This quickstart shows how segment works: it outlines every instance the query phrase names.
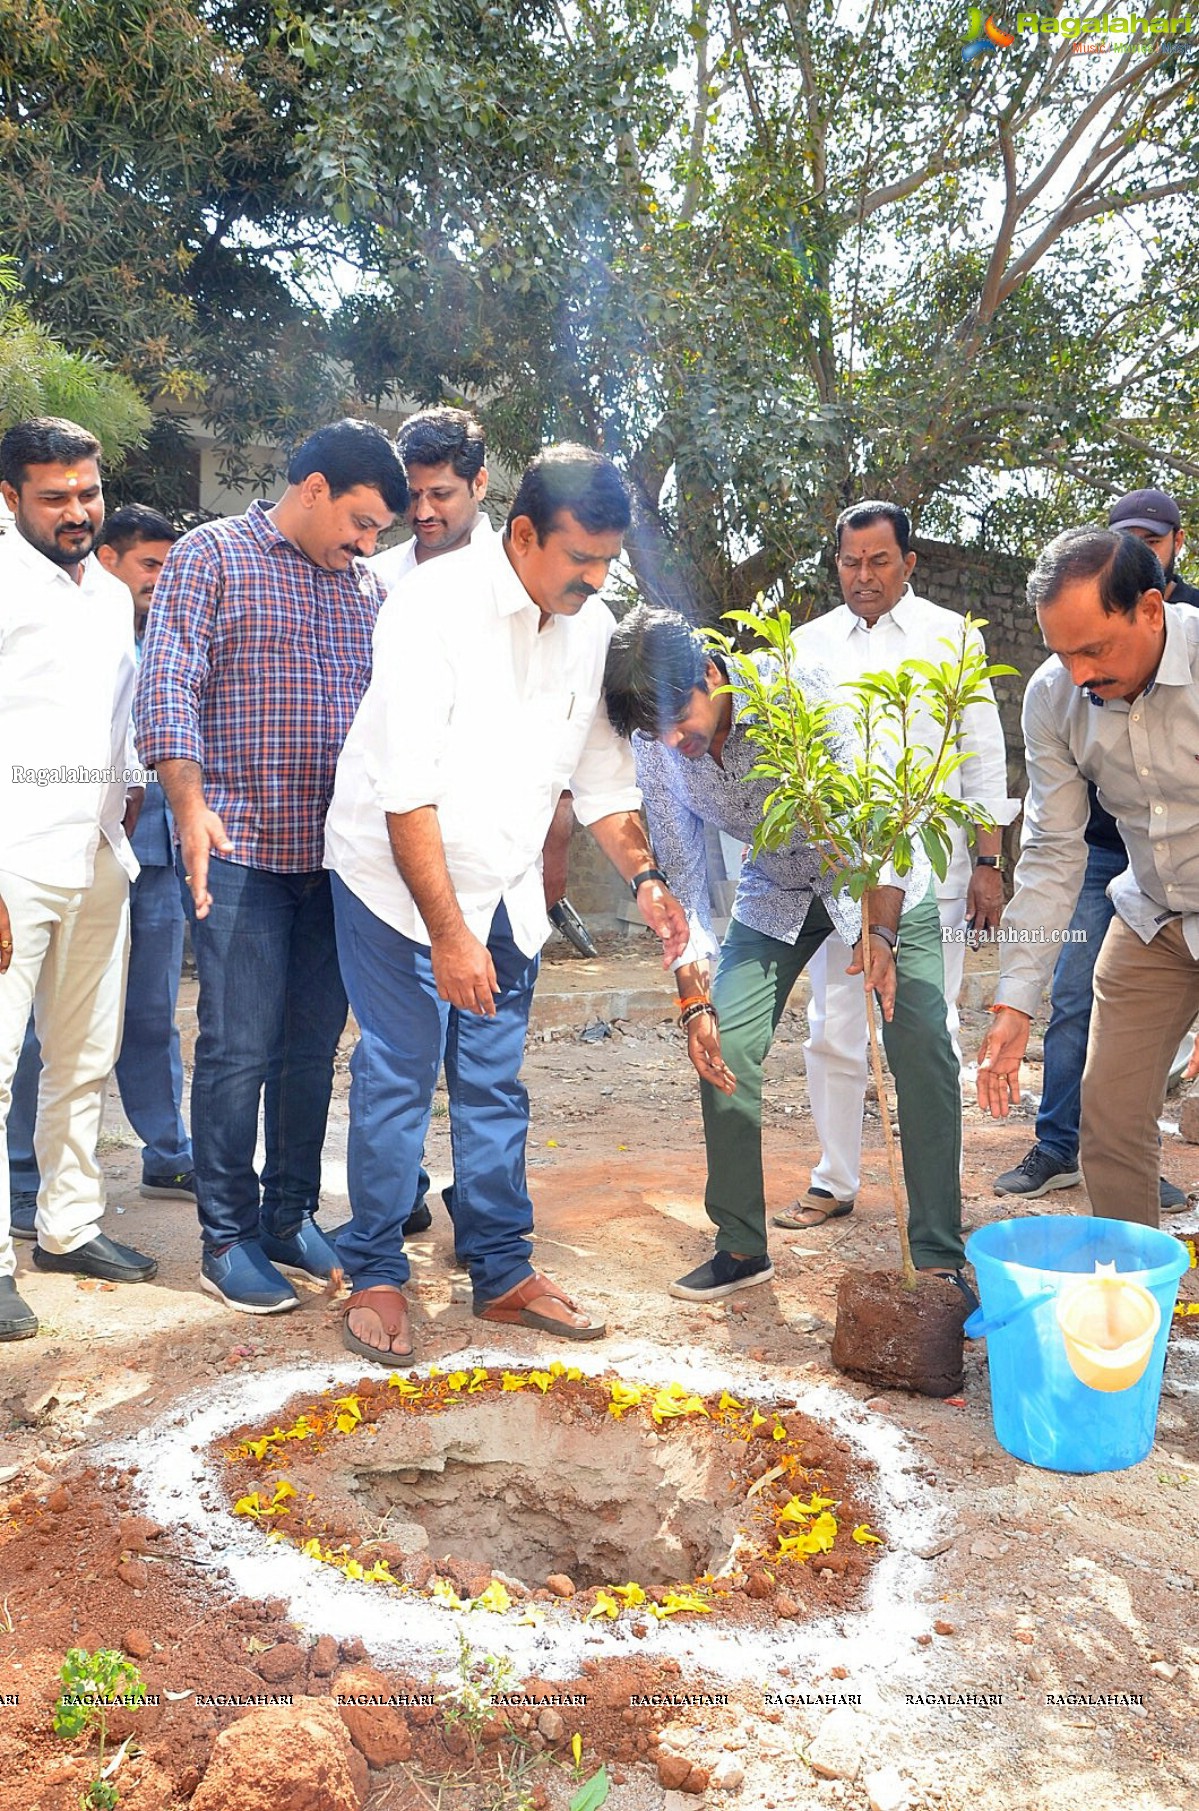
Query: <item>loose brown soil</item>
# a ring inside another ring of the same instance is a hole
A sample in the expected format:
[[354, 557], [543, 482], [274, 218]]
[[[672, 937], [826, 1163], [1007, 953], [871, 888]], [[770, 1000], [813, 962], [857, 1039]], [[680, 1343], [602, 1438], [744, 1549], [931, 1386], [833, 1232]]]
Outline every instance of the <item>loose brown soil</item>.
[[[706, 1786], [711, 1804], [866, 1808], [875, 1771], [898, 1767], [914, 1811], [1191, 1811], [1198, 1806], [1199, 1600], [1199, 1316], [1176, 1319], [1154, 1454], [1128, 1472], [1071, 1478], [1023, 1466], [996, 1446], [990, 1422], [985, 1347], [967, 1345], [962, 1399], [931, 1400], [844, 1382], [829, 1363], [836, 1290], [845, 1269], [874, 1270], [895, 1262], [878, 1118], [868, 1108], [864, 1183], [853, 1216], [813, 1233], [773, 1234], [774, 1283], [708, 1306], [671, 1301], [664, 1287], [709, 1251], [698, 1099], [674, 1029], [642, 1002], [625, 1021], [597, 1027], [590, 1002], [617, 965], [623, 990], [667, 988], [652, 959], [608, 952], [587, 970], [588, 1010], [571, 1022], [561, 999], [532, 1039], [525, 1073], [534, 1106], [529, 1171], [538, 1217], [537, 1262], [609, 1320], [602, 1355], [610, 1375], [665, 1383], [694, 1360], [758, 1370], [783, 1398], [828, 1385], [898, 1444], [876, 1474], [841, 1480], [831, 1449], [823, 1466], [888, 1542], [874, 1564], [898, 1563], [904, 1591], [887, 1644], [853, 1633], [870, 1599], [809, 1564], [800, 1581], [825, 1615], [780, 1622], [778, 1578], [736, 1612], [747, 1667], [731, 1681], [697, 1641], [684, 1661], [633, 1635], [625, 1652], [587, 1655], [569, 1679], [542, 1665], [515, 1682], [527, 1696], [587, 1696], [550, 1719], [534, 1704], [468, 1725], [435, 1702], [400, 1709], [410, 1754], [393, 1731], [357, 1784], [370, 1811], [567, 1804], [577, 1788], [569, 1738], [583, 1738], [582, 1778], [606, 1762], [616, 1811], [663, 1811], [666, 1788]], [[173, 1525], [148, 1523], [136, 1449], [116, 1465], [113, 1444], [164, 1425], [181, 1405], [287, 1366], [340, 1360], [337, 1309], [311, 1288], [296, 1313], [260, 1321], [237, 1316], [199, 1292], [195, 1219], [186, 1205], [137, 1198], [139, 1153], [117, 1114], [102, 1153], [110, 1192], [110, 1232], [159, 1258], [156, 1282], [127, 1290], [31, 1271], [24, 1247], [18, 1281], [43, 1320], [40, 1338], [4, 1349], [0, 1409], [0, 1799], [2, 1811], [73, 1811], [89, 1774], [87, 1744], [59, 1742], [49, 1722], [67, 1647], [118, 1647], [135, 1657], [158, 1705], [113, 1715], [114, 1733], [138, 1732], [116, 1779], [125, 1811], [180, 1811], [201, 1779], [217, 1732], [247, 1711], [233, 1696], [333, 1697], [372, 1660], [359, 1642], [291, 1622], [283, 1599], [233, 1590], [218, 1563]], [[801, 1012], [787, 1013], [767, 1071], [766, 1139], [770, 1209], [787, 1207], [806, 1188], [814, 1155], [803, 1077]], [[412, 1320], [422, 1367], [473, 1348], [479, 1331], [439, 1205], [431, 1233], [413, 1241]], [[1082, 1188], [1021, 1206], [995, 1197], [990, 1182], [1031, 1144], [1032, 1114], [997, 1128], [967, 1106], [964, 1185], [968, 1226], [1019, 1212], [1085, 1212]], [[811, 1765], [832, 1714], [849, 1717], [862, 1755], [855, 1779], [827, 1778]], [[326, 1217], [344, 1217], [345, 1074], [341, 1074], [327, 1149]], [[449, 1652], [461, 1628], [473, 1651], [460, 1674], [477, 1678], [499, 1617], [446, 1611]], [[396, 1695], [457, 1699], [452, 1663], [437, 1676], [391, 1666], [384, 1680]], [[571, 1361], [571, 1348], [515, 1330], [510, 1347], [528, 1367]], [[1167, 1133], [1162, 1169], [1184, 1188], [1199, 1180], [1199, 1154]], [[446, 1118], [434, 1118], [428, 1155], [438, 1183], [449, 1176]], [[289, 1807], [286, 1751], [272, 1746], [263, 1758]], [[229, 1504], [215, 1473], [210, 1504], [217, 1540]], [[464, 1570], [472, 1556], [442, 1525], [437, 1539]], [[823, 1631], [837, 1647], [814, 1662], [807, 1640]], [[552, 962], [541, 986], [563, 992], [565, 963]], [[757, 1617], [775, 1633], [754, 1663]], [[780, 1661], [777, 1632], [794, 1627], [794, 1648]], [[962, 1038], [968, 1054], [982, 1034], [978, 1015]], [[901, 1513], [927, 1516], [923, 1533], [901, 1522]], [[1195, 1232], [1194, 1212], [1166, 1226]], [[1193, 1270], [1181, 1295], [1199, 1299]]]

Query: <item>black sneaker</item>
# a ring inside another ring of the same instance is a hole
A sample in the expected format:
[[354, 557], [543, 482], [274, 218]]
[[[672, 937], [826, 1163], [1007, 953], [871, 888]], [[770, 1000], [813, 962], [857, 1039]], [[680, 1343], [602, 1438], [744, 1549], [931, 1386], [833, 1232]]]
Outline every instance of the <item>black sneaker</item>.
[[738, 1260], [725, 1251], [717, 1250], [711, 1259], [669, 1286], [670, 1295], [678, 1298], [703, 1301], [725, 1297], [741, 1289], [770, 1281], [774, 1275], [773, 1263], [767, 1255]]
[[402, 1228], [403, 1236], [407, 1238], [428, 1231], [432, 1225], [432, 1214], [425, 1198], [413, 1207]]
[[1169, 1213], [1183, 1212], [1187, 1205], [1187, 1194], [1163, 1177], [1159, 1177], [1159, 1210]]
[[997, 1193], [1037, 1198], [1051, 1191], [1073, 1187], [1081, 1183], [1083, 1178], [1076, 1159], [1073, 1164], [1062, 1164], [1039, 1145], [1034, 1145], [1019, 1164], [995, 1180], [994, 1187]]
[[11, 1233], [14, 1239], [34, 1240], [36, 1236], [37, 1193], [33, 1191], [24, 1191], [12, 1190], [10, 1199]]
[[194, 1170], [172, 1175], [154, 1176], [144, 1173], [138, 1191], [142, 1197], [196, 1201], [196, 1187]]

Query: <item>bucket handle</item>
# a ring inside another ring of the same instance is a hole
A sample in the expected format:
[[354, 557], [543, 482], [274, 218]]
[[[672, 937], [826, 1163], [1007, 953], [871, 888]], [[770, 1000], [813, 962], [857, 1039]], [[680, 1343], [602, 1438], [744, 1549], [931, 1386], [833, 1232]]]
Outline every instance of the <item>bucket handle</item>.
[[1015, 1305], [1003, 1313], [987, 1319], [981, 1306], [967, 1318], [963, 1329], [965, 1336], [971, 1339], [980, 1339], [1004, 1328], [1024, 1314], [1053, 1299], [1058, 1292], [1052, 1288], [1047, 1288], [1035, 1294], [1023, 1298]]

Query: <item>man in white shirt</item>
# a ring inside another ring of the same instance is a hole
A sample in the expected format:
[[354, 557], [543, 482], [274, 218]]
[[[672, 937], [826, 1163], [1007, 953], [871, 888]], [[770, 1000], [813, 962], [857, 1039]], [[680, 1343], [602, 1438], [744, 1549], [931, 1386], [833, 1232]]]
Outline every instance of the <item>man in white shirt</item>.
[[99, 1231], [106, 1199], [96, 1155], [104, 1084], [118, 1054], [127, 964], [129, 883], [139, 869], [128, 840], [141, 799], [128, 725], [135, 674], [129, 592], [90, 555], [104, 515], [97, 440], [73, 422], [43, 418], [16, 425], [0, 441], [0, 489], [16, 523], [0, 540], [0, 890], [8, 910], [9, 965], [0, 982], [0, 1340], [36, 1333], [37, 1320], [16, 1291], [5, 1131], [14, 1075], [32, 1005], [44, 1063], [38, 1106], [37, 1153], [41, 1173], [33, 1267], [126, 1282], [147, 1281], [157, 1264]]
[[482, 506], [488, 487], [485, 441], [481, 425], [465, 410], [443, 407], [421, 411], [404, 422], [397, 436], [396, 450], [404, 465], [409, 485], [409, 503], [406, 514], [413, 533], [408, 540], [365, 561], [388, 597], [405, 578], [435, 557], [484, 542], [493, 532]]
[[[407, 516], [413, 532], [409, 540], [367, 561], [387, 595], [421, 565], [442, 554], [479, 545], [493, 532], [482, 506], [489, 484], [483, 426], [467, 411], [446, 406], [423, 410], [406, 420], [397, 434], [397, 449], [408, 476], [410, 501]], [[562, 795], [548, 831], [541, 860], [547, 910], [565, 901], [574, 817], [569, 793]], [[420, 1219], [429, 1179], [422, 1169], [422, 1190], [413, 1215]], [[407, 1224], [406, 1232], [422, 1231], [430, 1222], [426, 1216], [421, 1224]]]
[[[445, 554], [484, 546], [494, 533], [482, 505], [488, 488], [485, 439], [481, 424], [467, 411], [446, 406], [421, 411], [406, 420], [398, 433], [396, 447], [410, 485], [407, 519], [412, 530], [410, 539], [365, 561], [388, 597], [426, 562]], [[431, 1181], [422, 1161], [418, 1174], [414, 1199], [403, 1229], [406, 1238], [430, 1228], [433, 1218], [426, 1202]], [[443, 1190], [443, 1198], [452, 1217], [452, 1188]]]
[[518, 1078], [540, 948], [548, 932], [539, 860], [547, 828], [562, 790], [574, 792], [576, 814], [631, 886], [643, 916], [663, 941], [667, 963], [686, 947], [686, 922], [656, 867], [644, 832], [629, 750], [612, 731], [599, 697], [613, 618], [597, 597], [630, 519], [627, 493], [610, 462], [582, 447], [548, 448], [524, 473], [502, 539], [474, 557], [434, 562], [386, 601], [376, 627], [373, 677], [340, 756], [326, 834], [342, 970], [361, 1036], [352, 1060], [349, 1184], [353, 1220], [338, 1245], [355, 1288], [346, 1309], [342, 1338], [350, 1350], [391, 1366], [411, 1362], [402, 1233], [443, 1049], [454, 1136], [456, 1240], [471, 1273], [475, 1316], [582, 1340], [606, 1331], [530, 1264], [533, 1213], [524, 1175], [529, 1100]]
[[[854, 681], [871, 671], [896, 671], [913, 659], [937, 663], [957, 657], [963, 636], [963, 617], [916, 594], [909, 581], [916, 562], [908, 515], [896, 504], [867, 499], [843, 511], [836, 525], [836, 563], [844, 604], [799, 628], [795, 647], [806, 662], [824, 667], [836, 682]], [[867, 1078], [867, 1031], [861, 977], [847, 974], [836, 940], [829, 939], [810, 961], [809, 1037], [804, 1045], [810, 1105], [822, 1153], [808, 1190], [794, 1208], [774, 1217], [775, 1226], [806, 1231], [851, 1212], [860, 1180], [863, 1105]], [[950, 868], [935, 888], [941, 923], [947, 1022], [959, 1065], [958, 1012], [967, 930], [980, 934], [997, 929], [1002, 911], [1001, 829], [977, 826], [973, 865], [964, 831], [955, 830]], [[994, 697], [967, 710], [957, 736], [957, 749], [967, 757], [950, 784], [955, 795], [977, 801], [1000, 827], [1016, 816], [1018, 801], [1007, 798], [1005, 742]], [[921, 716], [914, 737], [922, 746], [939, 747], [941, 731], [929, 716]], [[981, 648], [981, 638], [972, 631], [969, 644]]]

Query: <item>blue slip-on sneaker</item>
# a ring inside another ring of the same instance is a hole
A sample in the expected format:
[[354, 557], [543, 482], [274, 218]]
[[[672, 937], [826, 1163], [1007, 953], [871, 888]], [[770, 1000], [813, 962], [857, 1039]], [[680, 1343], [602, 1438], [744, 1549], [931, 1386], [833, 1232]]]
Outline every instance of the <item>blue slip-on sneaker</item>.
[[138, 1190], [142, 1197], [196, 1201], [196, 1182], [194, 1170], [170, 1175], [151, 1175], [144, 1173]]
[[311, 1216], [306, 1216], [293, 1234], [286, 1238], [278, 1238], [264, 1232], [260, 1233], [258, 1244], [270, 1263], [285, 1272], [303, 1275], [326, 1282], [335, 1269], [344, 1270], [344, 1265], [334, 1246], [321, 1230]]
[[36, 1238], [37, 1192], [12, 1190], [10, 1199], [11, 1231], [13, 1239], [32, 1240]]
[[288, 1310], [299, 1306], [299, 1297], [265, 1255], [258, 1241], [246, 1239], [217, 1254], [205, 1251], [202, 1257], [201, 1287], [236, 1310], [252, 1314], [269, 1314]]
[[702, 1301], [723, 1298], [741, 1289], [770, 1281], [774, 1275], [774, 1267], [768, 1254], [738, 1260], [725, 1251], [717, 1250], [712, 1258], [669, 1286], [669, 1294], [678, 1298]]

